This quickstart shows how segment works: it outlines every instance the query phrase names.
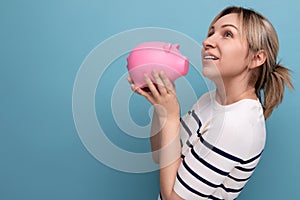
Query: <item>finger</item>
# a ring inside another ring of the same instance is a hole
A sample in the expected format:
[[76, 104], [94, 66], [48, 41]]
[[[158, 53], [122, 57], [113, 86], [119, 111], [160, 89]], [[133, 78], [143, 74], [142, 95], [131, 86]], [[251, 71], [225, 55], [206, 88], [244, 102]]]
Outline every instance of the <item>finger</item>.
[[134, 83], [130, 83], [131, 90], [136, 93], [141, 95], [141, 91], [143, 91], [141, 88], [137, 87]]
[[131, 77], [129, 76], [128, 75], [127, 79], [130, 85], [132, 91], [140, 95], [143, 95], [141, 93], [143, 90], [136, 86], [133, 81]]
[[153, 97], [157, 98], [160, 95], [157, 89], [150, 78], [149, 78], [147, 74], [144, 74], [144, 78], [146, 83], [147, 83], [149, 89]]
[[151, 104], [155, 104], [155, 102], [152, 96], [152, 93], [151, 92], [147, 92], [140, 88], [135, 86], [134, 84], [129, 85], [131, 86], [132, 91], [146, 98]]
[[129, 76], [128, 75], [127, 80], [130, 84], [133, 84], [134, 83], [131, 77]]
[[167, 92], [167, 90], [161, 78], [158, 73], [157, 73], [154, 69], [152, 73], [155, 80], [156, 81], [158, 90], [160, 94], [166, 94]]
[[174, 84], [162, 70], [159, 75], [161, 79], [164, 84], [165, 88], [166, 86], [167, 91], [175, 93], [175, 89]]
[[130, 84], [132, 91], [140, 95], [144, 96], [146, 92], [139, 87], [138, 87], [134, 84]]
[[135, 84], [131, 83], [130, 86], [132, 91], [137, 93], [138, 88], [137, 88]]
[[137, 88], [136, 92], [147, 99], [150, 103], [154, 105], [155, 103], [155, 101], [151, 92], [147, 92], [140, 88]]

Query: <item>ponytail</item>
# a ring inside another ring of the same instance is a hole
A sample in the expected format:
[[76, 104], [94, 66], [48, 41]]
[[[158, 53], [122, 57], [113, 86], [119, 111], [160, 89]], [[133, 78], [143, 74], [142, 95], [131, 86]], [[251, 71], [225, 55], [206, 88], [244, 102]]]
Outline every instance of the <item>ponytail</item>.
[[291, 90], [294, 89], [294, 88], [291, 82], [290, 71], [290, 70], [280, 64], [277, 64], [273, 69], [268, 72], [267, 72], [264, 86], [262, 90], [263, 90], [264, 101], [262, 103], [264, 110], [264, 116], [266, 120], [272, 113], [274, 109], [275, 108], [281, 103], [283, 98], [285, 86], [288, 86]]

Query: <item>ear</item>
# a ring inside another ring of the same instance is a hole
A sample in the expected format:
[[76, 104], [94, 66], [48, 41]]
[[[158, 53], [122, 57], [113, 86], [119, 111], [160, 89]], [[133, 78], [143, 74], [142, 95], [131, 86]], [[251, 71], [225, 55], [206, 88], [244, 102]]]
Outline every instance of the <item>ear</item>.
[[253, 55], [251, 62], [249, 66], [249, 69], [253, 69], [260, 66], [264, 64], [267, 58], [267, 54], [266, 54], [265, 50], [260, 50], [256, 52]]

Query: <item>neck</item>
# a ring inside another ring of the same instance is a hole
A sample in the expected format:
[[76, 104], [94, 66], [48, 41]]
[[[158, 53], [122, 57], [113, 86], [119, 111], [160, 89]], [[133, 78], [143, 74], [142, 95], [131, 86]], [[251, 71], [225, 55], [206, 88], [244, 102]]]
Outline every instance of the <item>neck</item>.
[[222, 105], [228, 105], [239, 101], [243, 99], [252, 99], [256, 100], [257, 98], [254, 87], [248, 86], [248, 84], [243, 84], [243, 82], [232, 83], [224, 82], [221, 84], [217, 84], [216, 95], [216, 101]]

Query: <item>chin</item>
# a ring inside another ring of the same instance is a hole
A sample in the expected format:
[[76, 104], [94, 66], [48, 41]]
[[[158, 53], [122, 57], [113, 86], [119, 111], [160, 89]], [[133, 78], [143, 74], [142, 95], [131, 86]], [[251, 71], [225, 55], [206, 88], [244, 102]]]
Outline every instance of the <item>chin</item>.
[[202, 73], [203, 75], [204, 76], [209, 79], [213, 81], [216, 81], [222, 79], [221, 76], [220, 72], [214, 63], [203, 63]]

